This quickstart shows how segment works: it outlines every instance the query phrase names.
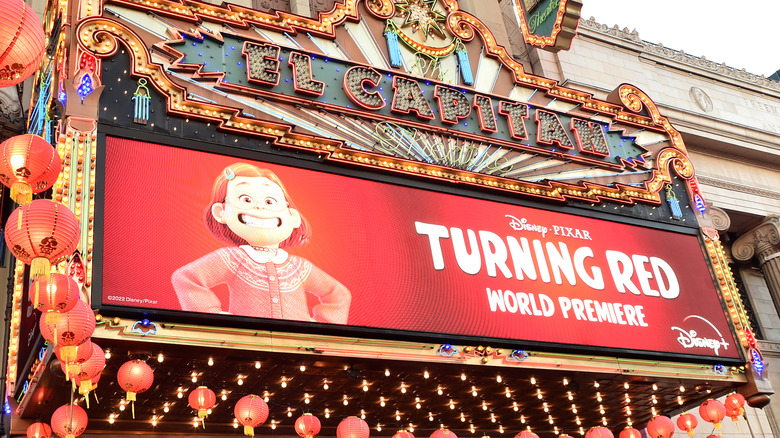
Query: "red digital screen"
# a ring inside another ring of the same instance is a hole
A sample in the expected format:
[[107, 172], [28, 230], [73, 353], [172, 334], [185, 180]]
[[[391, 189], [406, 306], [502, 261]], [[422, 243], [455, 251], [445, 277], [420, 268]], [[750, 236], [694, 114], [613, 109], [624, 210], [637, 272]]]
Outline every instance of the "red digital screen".
[[739, 353], [696, 236], [332, 174], [144, 142], [107, 137], [105, 156], [101, 280], [96, 289], [103, 305], [301, 321], [395, 330], [525, 341], [712, 357], [739, 358]]

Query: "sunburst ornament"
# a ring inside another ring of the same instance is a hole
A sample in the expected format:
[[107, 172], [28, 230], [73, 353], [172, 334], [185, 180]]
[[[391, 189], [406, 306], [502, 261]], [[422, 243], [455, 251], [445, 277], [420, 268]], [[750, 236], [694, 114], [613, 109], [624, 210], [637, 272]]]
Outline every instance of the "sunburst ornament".
[[406, 18], [401, 27], [411, 26], [415, 32], [421, 32], [425, 40], [434, 31], [443, 38], [446, 38], [445, 30], [439, 25], [445, 21], [446, 16], [436, 10], [436, 5], [438, 0], [402, 0], [395, 3], [395, 6], [401, 11], [399, 15]]

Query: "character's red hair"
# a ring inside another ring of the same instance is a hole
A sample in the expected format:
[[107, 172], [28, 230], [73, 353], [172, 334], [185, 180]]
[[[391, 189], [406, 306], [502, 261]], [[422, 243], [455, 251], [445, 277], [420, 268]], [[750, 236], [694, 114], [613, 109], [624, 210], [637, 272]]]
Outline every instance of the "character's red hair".
[[[251, 177], [264, 177], [275, 183], [281, 188], [289, 208], [297, 209], [281, 181], [271, 170], [259, 168], [253, 165], [244, 163], [234, 163], [223, 170], [215, 180], [212, 191], [211, 201], [206, 208], [204, 216], [206, 226], [214, 236], [220, 241], [235, 245], [249, 244], [246, 240], [237, 235], [225, 224], [217, 222], [212, 213], [212, 205], [216, 203], [223, 203], [226, 197], [229, 180], [227, 175], [231, 175], [230, 180], [236, 176]], [[279, 248], [288, 248], [306, 244], [311, 236], [310, 226], [301, 214], [301, 225], [293, 230], [291, 237], [280, 243]]]

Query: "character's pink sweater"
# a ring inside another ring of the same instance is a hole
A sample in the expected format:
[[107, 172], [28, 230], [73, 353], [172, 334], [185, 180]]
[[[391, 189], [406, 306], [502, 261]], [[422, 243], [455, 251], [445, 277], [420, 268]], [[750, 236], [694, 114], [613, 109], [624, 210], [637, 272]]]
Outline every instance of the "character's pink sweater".
[[[348, 289], [323, 271], [304, 258], [289, 255], [281, 248], [272, 259], [249, 246], [229, 247], [216, 250], [175, 271], [172, 277], [173, 286], [183, 311], [223, 313], [223, 305], [212, 289], [223, 284], [228, 287], [229, 295], [228, 314], [265, 318], [286, 319], [346, 324], [351, 300], [351, 295]], [[320, 301], [309, 310], [307, 294], [314, 296]]]

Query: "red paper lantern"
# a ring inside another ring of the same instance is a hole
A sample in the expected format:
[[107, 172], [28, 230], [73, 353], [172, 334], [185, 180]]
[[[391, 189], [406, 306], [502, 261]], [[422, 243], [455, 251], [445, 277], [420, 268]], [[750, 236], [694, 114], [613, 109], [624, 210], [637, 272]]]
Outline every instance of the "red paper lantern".
[[68, 358], [76, 357], [76, 347], [92, 336], [96, 325], [95, 316], [91, 308], [84, 302], [79, 300], [75, 306], [70, 311], [60, 314], [60, 317], [52, 320], [45, 315], [41, 315], [40, 322], [40, 329], [41, 333], [45, 339], [54, 345], [60, 347], [61, 354]]
[[305, 413], [295, 421], [295, 428], [296, 432], [300, 437], [305, 438], [312, 438], [320, 432], [321, 428], [321, 424], [319, 419], [315, 416], [309, 413]]
[[392, 438], [415, 438], [413, 434], [410, 432], [403, 430], [401, 430], [394, 434]]
[[529, 431], [523, 431], [515, 435], [515, 438], [539, 438], [538, 435]]
[[66, 375], [66, 380], [70, 380], [70, 377], [76, 375], [79, 371], [78, 366], [88, 360], [92, 355], [93, 344], [90, 339], [76, 346], [72, 349], [66, 349], [64, 353], [61, 346], [55, 347], [54, 353], [61, 363], [61, 366]]
[[0, 30], [0, 47], [4, 48], [0, 56], [0, 87], [7, 87], [21, 83], [36, 71], [44, 54], [46, 38], [41, 23], [33, 9], [22, 0], [1, 0], [0, 5]]
[[660, 415], [652, 418], [647, 425], [647, 433], [649, 438], [670, 438], [674, 434], [675, 426], [671, 419], [665, 416]]
[[739, 417], [743, 415], [745, 411], [744, 409], [745, 399], [741, 394], [737, 393], [732, 393], [726, 397], [724, 405], [726, 409], [726, 415], [730, 417], [734, 421], [738, 421]]
[[641, 432], [635, 428], [627, 427], [621, 431], [619, 435], [619, 438], [642, 438]]
[[154, 373], [150, 366], [145, 362], [138, 359], [134, 359], [123, 364], [119, 369], [117, 373], [117, 380], [121, 388], [127, 392], [126, 397], [127, 401], [135, 401], [137, 393], [142, 393], [150, 388], [154, 379]]
[[683, 413], [678, 417], [677, 421], [677, 425], [679, 429], [687, 432], [689, 436], [694, 436], [694, 430], [698, 424], [698, 420], [693, 414], [687, 413]]
[[76, 405], [62, 405], [52, 414], [51, 421], [52, 430], [59, 436], [63, 438], [74, 438], [82, 434], [86, 429], [88, 422], [88, 417], [84, 409]]
[[586, 438], [614, 438], [614, 436], [610, 430], [605, 427], [599, 426], [590, 428], [585, 435]]
[[11, 199], [21, 205], [29, 204], [32, 200], [33, 193], [40, 193], [52, 187], [56, 181], [61, 171], [61, 161], [58, 154], [51, 144], [39, 136], [31, 134], [23, 134], [8, 139], [0, 144], [0, 182], [11, 189], [10, 194]]
[[52, 436], [52, 432], [51, 428], [47, 423], [37, 422], [32, 424], [28, 427], [26, 432], [27, 438], [48, 438]]
[[369, 438], [369, 427], [366, 422], [359, 418], [354, 416], [350, 416], [341, 421], [338, 426], [336, 434], [338, 438]]
[[203, 419], [207, 417], [208, 413], [207, 411], [211, 409], [216, 403], [216, 395], [212, 390], [205, 386], [199, 386], [188, 395], [189, 406], [198, 411], [198, 418]]
[[438, 429], [431, 434], [430, 438], [457, 438], [456, 434], [447, 429]]
[[72, 374], [74, 381], [79, 387], [79, 393], [86, 396], [93, 388], [93, 381], [97, 380], [102, 371], [105, 366], [105, 355], [101, 347], [89, 341], [86, 341], [92, 344], [90, 357], [85, 361], [67, 370], [75, 370]]
[[43, 199], [37, 199], [26, 205], [22, 205], [12, 212], [5, 227], [5, 239], [8, 246], [16, 258], [31, 266], [31, 279], [49, 275], [51, 263], [57, 263], [72, 253], [80, 241], [80, 231], [79, 224], [74, 214], [64, 205]]
[[50, 274], [49, 278], [43, 277], [37, 279], [31, 289], [32, 300], [34, 307], [43, 312], [58, 312], [63, 313], [72, 309], [78, 301], [80, 289], [77, 283], [71, 278], [62, 274], [56, 273]]
[[722, 427], [721, 422], [726, 414], [726, 409], [722, 402], [712, 399], [708, 399], [701, 404], [699, 408], [699, 413], [702, 420], [712, 423], [715, 429], [719, 429]]
[[[254, 436], [254, 428], [264, 423], [268, 417], [269, 413], [269, 409], [267, 403], [260, 397], [256, 395], [248, 395], [241, 398], [236, 404], [234, 410], [234, 415], [238, 422], [244, 426], [244, 434], [247, 436]], [[296, 428], [297, 431], [297, 423]]]

